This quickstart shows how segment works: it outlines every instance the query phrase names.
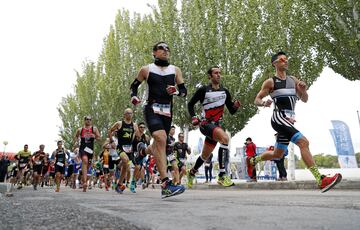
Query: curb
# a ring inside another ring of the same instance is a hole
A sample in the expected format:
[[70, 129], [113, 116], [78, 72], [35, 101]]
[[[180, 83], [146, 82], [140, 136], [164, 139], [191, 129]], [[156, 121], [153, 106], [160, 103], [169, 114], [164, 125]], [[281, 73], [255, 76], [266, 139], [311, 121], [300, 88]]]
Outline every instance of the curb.
[[[219, 189], [245, 190], [247, 189], [270, 190], [317, 190], [319, 189], [315, 181], [273, 181], [265, 182], [251, 182], [237, 183], [233, 186], [229, 187], [224, 187], [220, 185], [216, 184], [194, 184], [192, 188], [194, 190]], [[334, 187], [334, 189], [341, 190], [360, 190], [360, 180], [349, 180], [343, 179], [339, 184]]]

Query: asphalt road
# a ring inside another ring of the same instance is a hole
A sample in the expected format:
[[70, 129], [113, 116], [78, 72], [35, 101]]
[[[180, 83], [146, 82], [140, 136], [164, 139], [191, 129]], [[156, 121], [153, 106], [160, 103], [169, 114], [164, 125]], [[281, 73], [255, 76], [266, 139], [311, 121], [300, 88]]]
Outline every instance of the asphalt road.
[[0, 229], [129, 229], [180, 230], [193, 229], [250, 229], [254, 230], [283, 229], [323, 229], [360, 230], [360, 190], [333, 190], [323, 194], [316, 190], [241, 190], [227, 189], [215, 190], [211, 189], [203, 190], [187, 190], [181, 195], [161, 200], [159, 189], [138, 190], [135, 195], [126, 190], [124, 194], [119, 195], [112, 191], [107, 192], [99, 189], [94, 189], [84, 193], [79, 190], [73, 190], [63, 187], [59, 193], [55, 193], [53, 189], [43, 187], [34, 192], [30, 186], [18, 191], [14, 191], [14, 197], [6, 197], [0, 194]]

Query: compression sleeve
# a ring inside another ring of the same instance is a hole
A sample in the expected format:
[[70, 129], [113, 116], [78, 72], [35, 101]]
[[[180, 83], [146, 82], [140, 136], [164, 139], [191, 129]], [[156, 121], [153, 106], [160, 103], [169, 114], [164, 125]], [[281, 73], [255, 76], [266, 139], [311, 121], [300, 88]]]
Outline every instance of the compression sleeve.
[[187, 90], [184, 83], [177, 85], [179, 93], [178, 96], [182, 97], [186, 97], [187, 94]]
[[196, 115], [194, 110], [194, 106], [198, 101], [203, 102], [203, 101], [205, 97], [206, 89], [207, 88], [203, 87], [199, 89], [198, 89], [188, 103], [188, 111], [191, 117], [194, 117]]
[[131, 97], [136, 96], [137, 96], [138, 90], [139, 85], [140, 87], [141, 82], [137, 79], [135, 79], [132, 83], [130, 87], [131, 91]]
[[226, 99], [225, 103], [227, 108], [230, 113], [230, 114], [234, 114], [237, 110], [237, 108], [234, 108], [234, 102], [233, 104], [231, 95], [227, 89], [225, 89], [226, 95]]

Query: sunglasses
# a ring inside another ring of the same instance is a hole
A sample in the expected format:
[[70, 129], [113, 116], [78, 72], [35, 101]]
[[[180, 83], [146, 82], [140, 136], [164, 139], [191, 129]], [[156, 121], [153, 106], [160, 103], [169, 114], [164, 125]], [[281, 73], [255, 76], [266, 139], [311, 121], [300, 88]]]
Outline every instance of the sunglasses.
[[134, 113], [128, 112], [127, 112], [124, 114], [131, 115]]
[[87, 120], [91, 121], [92, 119], [87, 118], [84, 120]]
[[179, 136], [179, 138], [184, 138], [184, 136]]
[[158, 47], [157, 45], [157, 50], [162, 50], [170, 52], [170, 50], [168, 46], [163, 45], [159, 45]]
[[278, 62], [278, 61], [283, 63], [288, 62], [288, 59], [286, 57], [282, 57], [278, 59], [273, 62]]
[[139, 128], [146, 128], [143, 126], [139, 126]]

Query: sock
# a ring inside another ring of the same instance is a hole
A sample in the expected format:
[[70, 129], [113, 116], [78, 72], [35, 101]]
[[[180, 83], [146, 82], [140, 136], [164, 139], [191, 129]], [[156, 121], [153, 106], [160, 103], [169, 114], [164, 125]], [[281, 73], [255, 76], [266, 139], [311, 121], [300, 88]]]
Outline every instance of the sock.
[[263, 158], [262, 160], [261, 155], [255, 157], [255, 162], [259, 162], [263, 161]]
[[204, 163], [204, 159], [202, 159], [201, 154], [197, 159], [195, 164], [193, 168], [192, 169], [191, 171], [190, 169], [191, 174], [195, 174], [202, 165]]
[[317, 180], [318, 185], [321, 185], [321, 175], [316, 165], [312, 166], [308, 168], [315, 178], [316, 182]]
[[166, 177], [160, 181], [163, 183], [169, 180], [169, 179], [170, 178]]
[[225, 175], [225, 158], [227, 154], [228, 150], [228, 145], [222, 144], [221, 144], [219, 148], [218, 154], [219, 162], [219, 177], [223, 177], [221, 176]]

